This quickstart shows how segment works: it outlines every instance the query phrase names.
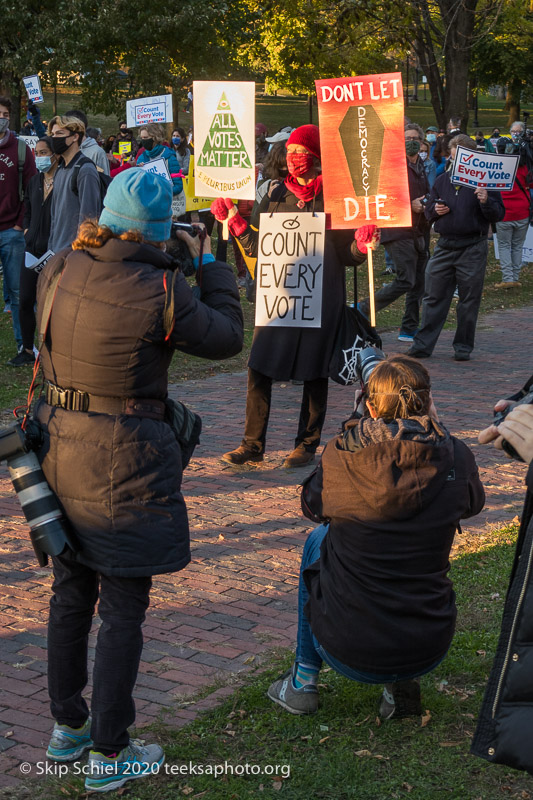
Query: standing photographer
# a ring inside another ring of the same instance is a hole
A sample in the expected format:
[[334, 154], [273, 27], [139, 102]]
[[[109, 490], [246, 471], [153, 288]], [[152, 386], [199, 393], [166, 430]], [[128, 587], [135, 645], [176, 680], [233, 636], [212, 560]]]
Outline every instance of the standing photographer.
[[[528, 466], [525, 480], [527, 489], [514, 561], [504, 608], [500, 638], [479, 716], [478, 724], [472, 745], [473, 753], [493, 763], [498, 763], [533, 773], [533, 757], [530, 736], [533, 725], [533, 713], [531, 660], [533, 655], [532, 617], [533, 583], [531, 568], [533, 557], [533, 404], [516, 405], [498, 426], [492, 425], [479, 434], [480, 444], [492, 443], [501, 450], [505, 439]], [[533, 375], [522, 391], [511, 399], [517, 400], [527, 392], [533, 392]], [[511, 403], [501, 399], [495, 406], [495, 412], [503, 411]]]
[[[173, 261], [164, 251], [171, 232], [172, 184], [159, 176], [134, 168], [118, 175], [109, 187], [100, 219], [83, 222], [76, 240], [47, 264], [38, 283], [38, 321], [41, 330], [49, 320], [42, 349], [45, 395], [34, 412], [45, 439], [38, 454], [46, 477], [73, 528], [78, 549], [53, 558], [54, 578], [48, 633], [48, 672], [52, 714], [56, 721], [46, 756], [56, 761], [73, 761], [91, 747], [86, 789], [105, 791], [120, 787], [129, 779], [145, 776], [165, 759], [162, 748], [129, 740], [128, 728], [135, 722], [133, 692], [142, 650], [142, 624], [148, 604], [153, 575], [182, 570], [190, 560], [188, 514], [181, 491], [182, 451], [165, 414], [169, 364], [176, 349], [197, 356], [219, 360], [237, 354], [243, 346], [243, 321], [238, 292], [231, 268], [205, 252], [197, 298], [180, 272], [172, 274]], [[83, 693], [86, 687], [88, 638], [97, 599], [102, 623], [98, 633], [93, 677], [92, 720]], [[198, 265], [199, 240], [181, 232]]]

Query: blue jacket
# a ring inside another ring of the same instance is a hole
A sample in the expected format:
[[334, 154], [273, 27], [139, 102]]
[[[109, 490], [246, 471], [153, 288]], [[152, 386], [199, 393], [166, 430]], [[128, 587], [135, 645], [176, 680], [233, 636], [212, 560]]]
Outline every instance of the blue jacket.
[[[158, 144], [150, 151], [144, 150], [138, 157], [136, 162], [138, 166], [153, 160], [160, 158], [164, 158], [171, 175], [179, 173], [180, 169], [175, 153], [168, 147], [162, 144]], [[172, 177], [173, 189], [173, 195], [180, 194], [183, 190], [183, 183], [181, 177]]]

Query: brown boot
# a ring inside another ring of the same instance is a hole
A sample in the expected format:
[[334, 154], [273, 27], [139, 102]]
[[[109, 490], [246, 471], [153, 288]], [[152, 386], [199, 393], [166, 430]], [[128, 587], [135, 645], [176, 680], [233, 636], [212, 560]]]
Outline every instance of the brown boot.
[[285, 460], [282, 466], [287, 469], [292, 468], [296, 468], [305, 466], [313, 461], [315, 457], [315, 453], [307, 450], [301, 446], [297, 446]]
[[243, 465], [249, 462], [262, 462], [264, 457], [262, 452], [256, 451], [243, 445], [242, 445], [234, 450], [226, 453], [221, 456], [221, 460], [234, 465]]

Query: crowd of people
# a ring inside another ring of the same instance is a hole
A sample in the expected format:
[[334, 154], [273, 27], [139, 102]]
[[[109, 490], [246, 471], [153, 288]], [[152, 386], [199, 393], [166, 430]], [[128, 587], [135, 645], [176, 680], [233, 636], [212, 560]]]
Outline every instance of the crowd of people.
[[[42, 437], [37, 451], [42, 470], [73, 531], [69, 547], [52, 557], [54, 577], [48, 629], [48, 683], [54, 726], [46, 756], [58, 762], [74, 761], [90, 750], [86, 788], [96, 792], [120, 788], [129, 778], [152, 774], [165, 758], [161, 746], [129, 739], [135, 716], [133, 693], [142, 651], [142, 631], [153, 575], [181, 570], [190, 562], [189, 530], [181, 483], [186, 460], [182, 432], [167, 394], [168, 370], [174, 351], [220, 360], [238, 354], [243, 345], [243, 318], [237, 280], [226, 260], [220, 236], [216, 257], [210, 253], [210, 229], [227, 225], [241, 261], [248, 298], [252, 298], [260, 215], [324, 210], [320, 135], [317, 126], [284, 127], [272, 134], [260, 123], [256, 125], [257, 200], [236, 206], [228, 197], [216, 198], [194, 237], [182, 231], [175, 234], [190, 254], [197, 282], [193, 289], [180, 270], [170, 246], [173, 200], [182, 193], [193, 146], [183, 128], [175, 127], [169, 142], [163, 126], [148, 123], [136, 135], [121, 121], [117, 135], [104, 142], [79, 109], [51, 118], [46, 131], [34, 106], [29, 121], [39, 137], [34, 154], [9, 128], [11, 99], [0, 96], [0, 168], [5, 191], [0, 200], [0, 256], [18, 351], [11, 365], [35, 364], [34, 330], [40, 329], [44, 389], [33, 414]], [[420, 360], [431, 356], [457, 288], [458, 298], [454, 358], [462, 363], [471, 357], [487, 259], [489, 225], [497, 224], [506, 267], [502, 283], [516, 285], [520, 269], [517, 254], [530, 187], [517, 184], [506, 200], [499, 192], [452, 185], [449, 170], [458, 146], [476, 151], [480, 143], [460, 132], [460, 120], [450, 119], [447, 132], [406, 121], [404, 135], [412, 225], [380, 232], [394, 280], [374, 295], [377, 311], [405, 295], [405, 310], [398, 339], [411, 345], [408, 354], [378, 357], [342, 433], [327, 444], [316, 470], [302, 484], [302, 513], [319, 525], [309, 536], [302, 554], [296, 651], [294, 665], [268, 688], [269, 699], [293, 714], [313, 713], [318, 707], [318, 675], [323, 662], [352, 681], [384, 685], [379, 712], [384, 719], [421, 714], [420, 677], [434, 669], [447, 655], [455, 630], [455, 598], [448, 574], [451, 545], [459, 522], [483, 509], [484, 493], [472, 451], [446, 430], [433, 400], [429, 373]], [[256, 326], [249, 361], [244, 435], [241, 444], [220, 458], [238, 468], [264, 459], [273, 381], [290, 380], [302, 385], [302, 400], [294, 447], [284, 460], [285, 469], [306, 467], [315, 459], [327, 411], [329, 369], [336, 331], [346, 304], [346, 266], [361, 264], [381, 240], [375, 224], [325, 233], [322, 325], [314, 329]], [[482, 432], [481, 442], [508, 440], [527, 463], [533, 461], [533, 406], [517, 405], [499, 426]], [[97, 637], [91, 710], [86, 701], [88, 637], [97, 601], [102, 624]], [[138, 167], [164, 158], [170, 181]], [[52, 251], [40, 274], [23, 266], [25, 254], [41, 260]], [[522, 526], [529, 532], [532, 508], [529, 494]], [[359, 299], [359, 312], [368, 317], [371, 299]], [[428, 252], [432, 225], [439, 238], [432, 255]], [[505, 750], [494, 758], [508, 764]], [[520, 169], [516, 182], [529, 179]]]

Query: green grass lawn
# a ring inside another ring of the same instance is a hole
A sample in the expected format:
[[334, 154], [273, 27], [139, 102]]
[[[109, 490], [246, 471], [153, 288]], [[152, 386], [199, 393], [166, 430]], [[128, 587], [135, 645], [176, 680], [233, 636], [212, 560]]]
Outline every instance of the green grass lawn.
[[[461, 551], [453, 562], [451, 574], [457, 591], [458, 615], [457, 631], [447, 659], [433, 672], [422, 679], [424, 717], [382, 723], [376, 714], [381, 688], [352, 683], [328, 669], [320, 672], [321, 707], [316, 715], [305, 717], [292, 716], [270, 702], [265, 694], [268, 684], [291, 663], [292, 653], [277, 653], [224, 703], [179, 731], [160, 723], [141, 732], [146, 742], [157, 740], [165, 747], [167, 767], [175, 772], [129, 784], [128, 800], [173, 800], [182, 797], [228, 800], [283, 797], [289, 800], [387, 800], [394, 797], [415, 800], [492, 800], [533, 797], [533, 781], [528, 775], [469, 756], [469, 748], [497, 640], [506, 589], [512, 563], [517, 527], [512, 526], [488, 534], [476, 551]], [[215, 765], [256, 765], [262, 769], [290, 770], [290, 776], [278, 781], [273, 775], [181, 775], [176, 770], [190, 762], [213, 769]], [[84, 798], [81, 777], [71, 776], [35, 786], [33, 798]]]

